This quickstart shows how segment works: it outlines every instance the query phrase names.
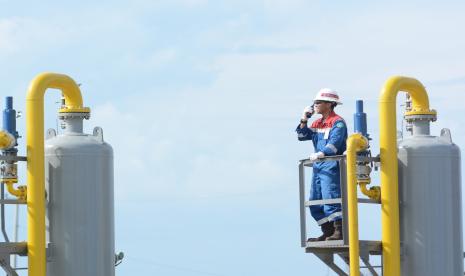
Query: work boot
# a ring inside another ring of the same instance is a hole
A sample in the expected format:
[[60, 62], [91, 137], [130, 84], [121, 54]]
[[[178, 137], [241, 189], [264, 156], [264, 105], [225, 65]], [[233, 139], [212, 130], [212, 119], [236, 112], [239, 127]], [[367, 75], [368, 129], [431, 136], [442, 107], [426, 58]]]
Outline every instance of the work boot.
[[306, 241], [310, 242], [325, 241], [327, 237], [331, 236], [332, 235], [334, 231], [334, 227], [332, 222], [327, 222], [321, 225], [321, 229], [323, 233], [320, 237], [314, 238], [310, 238]]
[[334, 230], [333, 234], [325, 239], [328, 241], [331, 240], [342, 240], [343, 238], [342, 221], [343, 220], [338, 220], [333, 222]]

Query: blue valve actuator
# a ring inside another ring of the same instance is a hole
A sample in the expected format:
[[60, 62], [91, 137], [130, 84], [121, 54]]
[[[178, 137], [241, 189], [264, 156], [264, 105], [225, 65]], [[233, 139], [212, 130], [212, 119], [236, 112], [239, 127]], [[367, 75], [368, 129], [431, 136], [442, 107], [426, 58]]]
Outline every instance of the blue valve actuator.
[[359, 133], [366, 137], [369, 140], [369, 136], [367, 132], [367, 114], [363, 112], [363, 100], [357, 100], [356, 103], [356, 112], [354, 115], [354, 131], [355, 133]]
[[18, 133], [16, 129], [16, 111], [13, 107], [13, 97], [9, 96], [5, 98], [5, 108], [3, 111], [3, 129], [11, 134], [17, 138], [19, 137]]

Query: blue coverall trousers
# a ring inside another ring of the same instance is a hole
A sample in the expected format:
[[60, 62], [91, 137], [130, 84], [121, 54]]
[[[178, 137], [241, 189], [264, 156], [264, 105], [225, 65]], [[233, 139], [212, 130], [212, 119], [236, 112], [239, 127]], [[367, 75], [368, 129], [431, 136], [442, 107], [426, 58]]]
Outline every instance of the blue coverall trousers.
[[[340, 183], [340, 173], [338, 161], [327, 161], [327, 162], [314, 163], [312, 182], [310, 194], [310, 200], [332, 199], [337, 198], [341, 198]], [[342, 219], [341, 204], [326, 204], [322, 205], [313, 205], [309, 207], [312, 217], [321, 225], [324, 223]]]

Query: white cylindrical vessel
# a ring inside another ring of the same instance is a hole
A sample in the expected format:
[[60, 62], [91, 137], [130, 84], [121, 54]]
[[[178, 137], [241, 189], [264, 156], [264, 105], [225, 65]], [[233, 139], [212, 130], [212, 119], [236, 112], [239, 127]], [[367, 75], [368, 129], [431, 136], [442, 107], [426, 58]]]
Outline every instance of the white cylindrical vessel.
[[54, 135], [55, 131], [49, 131], [45, 147], [45, 170], [47, 198], [47, 240], [50, 252], [47, 261], [47, 276], [115, 276], [114, 225], [113, 165], [113, 151], [111, 146], [103, 141], [103, 136], [100, 128], [96, 128], [93, 135], [84, 134], [80, 132], [78, 127], [57, 136]]
[[399, 142], [399, 184], [400, 214], [401, 260], [401, 274], [411, 276], [435, 276], [439, 275], [456, 276], [463, 276], [464, 267], [463, 258], [462, 229], [461, 178], [461, 166], [460, 149], [451, 141], [449, 130], [443, 130], [440, 137], [430, 136], [429, 131], [421, 135], [414, 135]]

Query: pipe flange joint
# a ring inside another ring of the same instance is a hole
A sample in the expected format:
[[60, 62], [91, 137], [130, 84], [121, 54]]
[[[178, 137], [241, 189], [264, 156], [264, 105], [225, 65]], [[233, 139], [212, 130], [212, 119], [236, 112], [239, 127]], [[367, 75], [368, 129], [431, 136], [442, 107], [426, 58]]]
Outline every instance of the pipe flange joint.
[[78, 107], [68, 106], [64, 106], [58, 111], [61, 113], [90, 113], [90, 108], [86, 107]]
[[90, 108], [86, 107], [77, 107], [65, 106], [59, 110], [59, 117], [68, 118], [78, 118], [89, 119], [90, 117]]
[[371, 183], [371, 179], [369, 175], [357, 175], [357, 183], [360, 185], [367, 185]]
[[90, 117], [90, 112], [61, 112], [61, 109], [58, 114], [58, 118], [61, 120], [63, 120], [75, 118], [87, 119], [87, 121]]
[[437, 114], [436, 110], [432, 109], [433, 110], [424, 111], [426, 110], [414, 110], [407, 112], [406, 112], [404, 117], [407, 122], [419, 121], [422, 120], [431, 121], [433, 122], [437, 120]]
[[1, 177], [0, 180], [0, 182], [9, 183], [13, 183], [11, 184], [18, 183], [18, 178], [16, 177]]

